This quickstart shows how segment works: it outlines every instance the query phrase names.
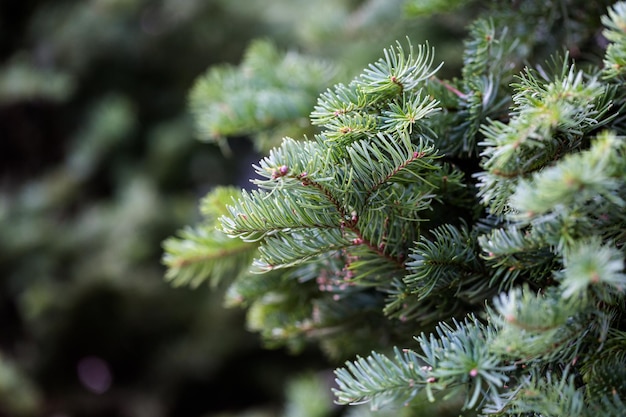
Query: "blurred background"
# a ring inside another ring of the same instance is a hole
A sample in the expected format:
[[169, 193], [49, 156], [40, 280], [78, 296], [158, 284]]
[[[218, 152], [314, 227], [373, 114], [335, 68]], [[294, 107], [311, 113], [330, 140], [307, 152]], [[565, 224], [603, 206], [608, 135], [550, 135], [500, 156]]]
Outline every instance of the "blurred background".
[[[280, 350], [262, 349], [258, 336], [245, 330], [243, 311], [222, 308], [223, 288], [172, 288], [163, 278], [161, 241], [198, 218], [198, 200], [218, 184], [246, 185], [250, 170], [265, 148], [254, 141], [254, 134], [234, 132], [228, 140], [229, 157], [216, 144], [200, 142], [188, 105], [188, 94], [198, 76], [219, 66], [236, 68], [253, 39], [265, 39], [279, 51], [292, 51], [323, 60], [334, 69], [327, 82], [348, 81], [369, 62], [381, 56], [382, 49], [409, 35], [415, 45], [428, 39], [452, 73], [458, 66], [463, 46], [460, 42], [470, 9], [422, 18], [420, 14], [462, 2], [379, 0], [3, 0], [0, 4], [0, 416], [38, 416], [61, 417], [90, 416], [311, 416], [338, 415], [328, 392], [334, 366], [312, 346], [296, 357]], [[313, 404], [306, 413], [295, 406], [298, 398]], [[311, 104], [326, 85], [320, 85], [317, 91], [308, 91]], [[305, 121], [312, 107], [298, 115]]]

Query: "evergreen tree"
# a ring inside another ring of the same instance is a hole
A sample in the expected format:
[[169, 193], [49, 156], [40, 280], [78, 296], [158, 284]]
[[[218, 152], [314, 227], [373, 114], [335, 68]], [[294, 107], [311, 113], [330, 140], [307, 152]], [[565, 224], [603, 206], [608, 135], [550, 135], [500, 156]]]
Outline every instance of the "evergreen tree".
[[[434, 49], [426, 43], [397, 42], [349, 83], [339, 83], [321, 94], [310, 116], [318, 131], [312, 137], [286, 138], [255, 166], [254, 189], [218, 188], [201, 203], [206, 222], [165, 241], [167, 277], [176, 284], [229, 281], [228, 304], [248, 307], [248, 326], [260, 332], [269, 345], [301, 349], [308, 340], [317, 340], [330, 358], [343, 359], [358, 355], [336, 371], [335, 400], [342, 404], [370, 403], [372, 408], [455, 398], [468, 415], [537, 416], [623, 416], [626, 387], [625, 257], [626, 253], [626, 149], [624, 117], [626, 60], [626, 2], [534, 1], [492, 3], [491, 8], [469, 26], [460, 77], [443, 79]], [[247, 108], [236, 115], [259, 127]]]
[[[0, 264], [0, 415], [15, 417], [54, 415], [83, 416], [196, 416], [227, 409], [233, 410], [278, 401], [286, 374], [309, 364], [314, 356], [294, 362], [282, 357], [270, 364], [266, 359], [279, 357], [275, 352], [261, 351], [254, 337], [243, 330], [241, 310], [224, 311], [219, 302], [221, 294], [170, 288], [162, 279], [160, 242], [195, 215], [197, 194], [217, 184], [233, 181], [249, 163], [224, 160], [219, 150], [194, 141], [191, 121], [184, 108], [188, 88], [208, 65], [236, 61], [252, 37], [264, 36], [281, 45], [293, 45], [306, 35], [311, 48], [317, 42], [302, 25], [277, 14], [293, 8], [294, 0], [273, 0], [270, 12], [266, 2], [234, 2], [230, 0], [86, 0], [74, 1], [34, 0], [30, 1], [0, 1]], [[324, 0], [324, 8], [308, 6], [310, 19], [342, 20], [358, 6], [349, 0]], [[245, 384], [227, 368], [258, 362], [272, 368], [273, 384], [250, 377]], [[78, 367], [95, 363], [102, 384], [94, 390]], [[227, 394], [205, 402], [205, 392], [218, 388]], [[241, 400], [233, 387], [255, 393]], [[335, 82], [328, 79], [320, 89], [309, 93], [311, 103], [327, 83]]]

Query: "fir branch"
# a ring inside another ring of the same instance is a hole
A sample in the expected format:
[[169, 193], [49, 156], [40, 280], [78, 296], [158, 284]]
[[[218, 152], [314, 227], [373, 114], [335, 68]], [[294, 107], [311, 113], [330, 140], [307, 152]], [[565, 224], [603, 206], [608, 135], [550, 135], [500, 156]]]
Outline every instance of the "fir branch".
[[407, 54], [399, 41], [395, 47], [383, 50], [384, 57], [375, 63], [369, 65], [355, 81], [365, 94], [372, 96], [373, 102], [384, 100], [401, 95], [406, 92], [412, 90], [435, 74], [441, 66], [441, 63], [435, 70], [431, 69], [434, 59], [434, 51], [427, 45], [418, 45], [416, 52], [407, 37], [409, 49]]
[[626, 404], [622, 401], [620, 395], [616, 392], [601, 397], [599, 401], [594, 401], [594, 406], [586, 411], [586, 417], [592, 417], [596, 416], [601, 415], [605, 417], [619, 417], [623, 415], [623, 412], [626, 407]]
[[[251, 274], [241, 275], [236, 278], [227, 289], [224, 301], [224, 305], [228, 307], [248, 307], [258, 299], [262, 299], [264, 295], [274, 293], [283, 292], [287, 290], [286, 279], [284, 271], [268, 272], [260, 279], [256, 276]], [[248, 269], [252, 261], [244, 266]]]
[[365, 203], [358, 213], [358, 222], [356, 226], [361, 236], [373, 244], [380, 252], [392, 257], [400, 264], [404, 262], [411, 242], [418, 238], [422, 223], [427, 221], [425, 215], [431, 208], [433, 195], [424, 193], [430, 191], [419, 185], [403, 187], [396, 185], [392, 185], [379, 190]]
[[374, 136], [378, 129], [379, 117], [375, 115], [364, 113], [353, 113], [349, 114], [340, 114], [325, 124], [324, 138], [326, 142], [335, 142], [341, 145], [349, 144], [355, 141]]
[[387, 295], [385, 307], [383, 311], [387, 317], [397, 319], [403, 322], [415, 322], [422, 326], [430, 325], [441, 321], [450, 316], [457, 317], [463, 316], [467, 311], [467, 306], [456, 297], [442, 296], [434, 296], [423, 299], [418, 293], [412, 292], [402, 280], [398, 279], [394, 279], [390, 288], [386, 290]]
[[416, 52], [410, 42], [408, 55], [400, 43], [394, 48], [384, 49], [384, 58], [373, 64], [347, 86], [340, 84], [322, 94], [314, 111], [311, 115], [313, 124], [323, 125], [326, 129], [323, 134], [327, 140], [344, 146], [355, 141], [375, 136], [380, 131], [386, 131], [390, 133], [412, 133], [414, 128], [418, 132], [431, 134], [431, 130], [424, 124], [416, 123], [437, 111], [437, 101], [427, 95], [423, 97], [417, 87], [425, 84], [439, 68], [432, 70], [433, 55], [427, 46], [419, 45]]
[[[223, 231], [229, 235], [249, 241], [262, 241], [260, 249], [261, 259], [254, 265], [261, 270], [291, 266], [323, 253], [357, 245], [366, 246], [383, 258], [401, 264], [398, 255], [391, 255], [381, 244], [382, 234], [368, 231], [366, 222], [359, 221], [359, 206], [351, 209], [352, 205], [347, 203], [347, 199], [355, 193], [348, 181], [348, 189], [336, 189], [331, 179], [316, 180], [315, 175], [321, 175], [326, 163], [320, 165], [316, 156], [319, 147], [309, 144], [314, 162], [308, 162], [293, 154], [295, 142], [287, 140], [281, 147], [271, 152], [270, 156], [261, 161], [256, 171], [268, 179], [255, 181], [264, 188], [275, 188], [270, 192], [256, 190], [242, 193], [241, 198], [233, 206], [229, 207], [230, 215], [221, 217]], [[422, 156], [416, 151], [408, 140], [402, 142], [407, 149], [403, 150], [399, 145], [381, 136], [377, 142], [370, 144], [364, 143], [359, 149], [365, 153], [360, 160], [353, 159], [352, 169], [364, 165], [374, 157], [380, 162], [376, 168], [380, 173], [369, 170], [356, 172], [362, 178], [382, 176], [376, 183], [362, 182], [356, 190], [364, 186], [371, 188], [378, 187], [384, 182], [390, 182], [406, 171], [411, 173], [410, 166], [431, 168], [419, 160]], [[319, 242], [319, 235], [328, 236], [337, 236], [329, 246]], [[302, 252], [307, 244], [306, 239], [311, 239], [308, 251]], [[296, 245], [300, 250], [289, 249], [289, 244]], [[303, 170], [310, 168], [314, 171], [311, 175]], [[345, 231], [351, 231], [353, 236], [346, 236]], [[276, 166], [282, 163], [291, 163], [290, 167], [285, 165]], [[364, 207], [369, 202], [362, 202], [360, 207]], [[403, 153], [409, 152], [408, 161]], [[271, 241], [271, 236], [281, 236]], [[421, 209], [416, 203], [413, 208]], [[366, 152], [373, 152], [372, 157]]]
[[511, 206], [517, 213], [508, 217], [521, 225], [532, 225], [532, 232], [535, 238], [555, 248], [560, 254], [576, 243], [577, 239], [596, 235], [606, 239], [613, 239], [623, 235], [617, 225], [624, 224], [623, 208], [626, 195], [624, 187], [624, 173], [626, 168], [620, 155], [624, 154], [624, 145], [622, 140], [609, 133], [604, 133], [592, 140], [591, 149], [564, 157], [553, 165], [519, 183], [509, 200]]
[[325, 195], [306, 195], [306, 200], [302, 201], [304, 196], [280, 190], [275, 190], [271, 193], [255, 190], [249, 192], [243, 191], [241, 197], [233, 206], [229, 206], [230, 216], [221, 216], [222, 230], [231, 237], [238, 237], [247, 242], [259, 241], [280, 232], [288, 232], [293, 230], [312, 229], [338, 229], [343, 218], [343, 213], [338, 212], [338, 206], [327, 200]]
[[179, 232], [179, 237], [172, 237], [166, 240], [163, 245], [165, 251], [162, 262], [168, 267], [165, 278], [176, 286], [189, 285], [193, 287], [197, 287], [209, 278], [212, 285], [216, 285], [227, 278], [232, 278], [246, 271], [246, 267], [252, 260], [257, 251], [257, 245], [231, 239], [221, 232], [210, 227], [201, 227], [187, 228]]
[[452, 136], [442, 143], [442, 150], [448, 154], [457, 155], [472, 155], [477, 154], [479, 150], [477, 144], [481, 125], [490, 118], [499, 118], [509, 102], [509, 97], [502, 98], [498, 97], [500, 79], [494, 79], [492, 73], [486, 76], [478, 77], [464, 82], [470, 91], [460, 96], [458, 113], [455, 118], [460, 122], [452, 128]]
[[488, 345], [492, 330], [480, 324], [473, 318], [462, 323], [455, 322], [455, 327], [443, 324], [437, 327], [437, 338], [423, 334], [417, 338], [422, 352], [418, 354], [410, 350], [395, 350], [394, 359], [375, 353], [366, 358], [359, 358], [354, 362], [347, 362], [345, 368], [341, 368], [336, 371], [338, 388], [334, 390], [339, 402], [352, 404], [366, 402], [371, 402], [374, 409], [389, 402], [409, 401], [421, 390], [427, 393], [432, 400], [434, 391], [448, 391], [464, 387], [468, 389], [465, 407], [474, 408], [480, 403], [480, 394], [495, 395], [509, 378], [505, 374], [515, 367], [500, 364], [496, 356], [489, 352]]
[[199, 208], [205, 223], [213, 225], [216, 224], [220, 217], [228, 213], [227, 205], [232, 199], [241, 196], [241, 190], [231, 186], [219, 186], [212, 189], [200, 202]]
[[232, 187], [217, 187], [207, 194], [201, 203], [201, 211], [204, 217], [204, 223], [193, 228], [188, 227], [181, 231], [177, 237], [171, 237], [163, 242], [164, 252], [162, 261], [167, 267], [165, 278], [177, 286], [184, 285], [196, 287], [209, 279], [212, 285], [216, 285], [227, 278], [233, 280], [247, 272], [246, 266], [250, 263], [257, 252], [258, 245], [228, 238], [225, 234], [215, 228], [218, 216], [226, 212], [227, 201], [235, 196], [240, 195], [239, 191]]
[[415, 353], [407, 350], [401, 351], [396, 348], [394, 358], [390, 359], [386, 356], [374, 352], [366, 358], [359, 357], [353, 362], [346, 362], [346, 367], [335, 370], [337, 387], [339, 388], [333, 390], [337, 398], [337, 402], [341, 404], [357, 404], [372, 401], [372, 409], [377, 409], [391, 402], [405, 402], [417, 395], [418, 391], [427, 384], [428, 376], [427, 367], [422, 366]]
[[378, 134], [375, 141], [360, 141], [351, 145], [347, 148], [348, 157], [351, 163], [355, 178], [361, 179], [357, 187], [365, 191], [365, 205], [376, 190], [384, 184], [389, 184], [395, 182], [402, 182], [406, 183], [419, 182], [429, 186], [425, 174], [436, 169], [433, 163], [435, 156], [433, 147], [421, 143], [417, 146], [411, 143], [409, 137], [403, 135], [399, 137], [388, 135]]
[[505, 396], [506, 400], [499, 403], [491, 404], [484, 408], [485, 415], [523, 415], [560, 416], [585, 416], [585, 399], [584, 392], [578, 388], [573, 373], [568, 369], [563, 373], [551, 372], [540, 375], [532, 371], [529, 376], [523, 378], [520, 388]]
[[262, 189], [272, 190], [277, 188], [284, 190], [295, 188], [303, 193], [307, 192], [301, 186], [304, 178], [315, 178], [315, 182], [330, 187], [336, 180], [327, 174], [329, 169], [346, 170], [346, 166], [338, 166], [338, 162], [332, 159], [327, 147], [318, 141], [299, 141], [289, 138], [285, 138], [279, 147], [274, 148], [254, 167], [256, 174], [260, 177], [250, 181]]
[[623, 186], [624, 172], [624, 164], [617, 156], [626, 152], [626, 147], [623, 140], [616, 138], [615, 135], [605, 133], [595, 139], [590, 150], [567, 156], [551, 167], [533, 175], [531, 180], [520, 182], [515, 193], [511, 196], [510, 203], [513, 208], [521, 213], [519, 217], [535, 217], [547, 212], [559, 212], [563, 210], [574, 209], [584, 206], [587, 202], [599, 198], [606, 199], [608, 203], [616, 205], [622, 209], [626, 203], [620, 196], [619, 189]]
[[296, 353], [302, 350], [306, 344], [306, 334], [310, 326], [310, 320], [312, 308], [309, 294], [293, 296], [294, 289], [299, 283], [289, 280], [280, 280], [278, 287], [260, 297], [253, 299], [248, 307], [247, 324], [249, 329], [260, 332], [266, 346], [270, 348], [286, 346], [291, 351]]
[[403, 279], [409, 290], [417, 294], [419, 301], [431, 295], [433, 291], [439, 291], [444, 288], [451, 288], [453, 293], [460, 291], [462, 287], [467, 286], [474, 281], [485, 279], [485, 272], [477, 254], [476, 235], [470, 237], [470, 233], [465, 226], [460, 230], [451, 225], [444, 225], [431, 231], [434, 238], [430, 239], [422, 235], [409, 256], [411, 261], [407, 263], [407, 274]]
[[576, 245], [568, 250], [564, 257], [564, 270], [556, 277], [560, 281], [563, 298], [585, 298], [591, 289], [596, 299], [607, 304], [615, 304], [619, 300], [623, 301], [626, 290], [626, 275], [624, 271], [625, 262], [623, 253], [612, 245], [603, 245], [598, 238], [578, 241]]
[[457, 82], [459, 88], [445, 86], [456, 95], [457, 99], [452, 116], [453, 122], [449, 135], [441, 135], [439, 145], [444, 153], [451, 155], [466, 156], [479, 154], [477, 143], [480, 139], [479, 127], [489, 119], [499, 119], [503, 117], [511, 100], [507, 88], [516, 69], [518, 56], [516, 48], [516, 39], [509, 36], [506, 26], [497, 32], [493, 19], [478, 19], [470, 25], [468, 39], [464, 42], [465, 48], [463, 58], [462, 79]]
[[372, 239], [376, 236], [382, 236], [379, 234], [371, 234], [366, 232], [367, 225], [372, 223], [364, 222], [364, 219], [359, 217], [359, 213], [354, 210], [348, 212], [349, 206], [334, 196], [330, 190], [322, 184], [317, 182], [307, 176], [301, 178], [302, 184], [306, 187], [310, 187], [320, 191], [341, 215], [341, 219], [338, 225], [342, 230], [352, 232], [354, 237], [350, 240], [353, 246], [363, 246], [368, 248], [373, 252], [377, 254], [383, 259], [402, 266], [402, 260], [390, 255], [385, 251], [385, 247], [378, 244]]
[[354, 257], [347, 266], [349, 270], [353, 273], [355, 282], [375, 282], [380, 285], [386, 283], [390, 277], [396, 276], [403, 273], [404, 269], [404, 258], [403, 254], [390, 245], [389, 242], [383, 240], [378, 245], [373, 241], [361, 238], [356, 238], [360, 245], [350, 250]]
[[605, 27], [603, 34], [605, 38], [611, 42], [605, 53], [603, 75], [608, 79], [616, 78], [621, 79], [626, 72], [626, 2], [616, 2], [608, 11], [607, 15], [602, 16], [602, 22]]
[[546, 283], [552, 280], [552, 271], [560, 265], [560, 261], [548, 243], [533, 229], [529, 230], [519, 226], [509, 226], [505, 228], [495, 228], [487, 234], [478, 237], [478, 241], [483, 252], [483, 258], [488, 266], [492, 268], [491, 274], [490, 285], [498, 284], [499, 291], [509, 289], [521, 275], [525, 278], [527, 283], [534, 286]]
[[321, 256], [336, 252], [354, 245], [362, 244], [356, 238], [352, 239], [339, 229], [332, 229], [326, 230], [317, 228], [294, 231], [287, 233], [275, 233], [265, 239], [259, 248], [259, 258], [252, 263], [253, 272], [265, 272], [279, 268], [288, 268], [308, 261], [313, 258], [317, 259]]
[[440, 324], [436, 329], [436, 334], [427, 335], [423, 333], [417, 340], [423, 353], [420, 357], [428, 364], [431, 376], [437, 384], [444, 388], [450, 389], [459, 385], [464, 386], [468, 389], [468, 396], [465, 401], [464, 408], [475, 408], [478, 404], [491, 396], [496, 395], [508, 380], [508, 374], [516, 366], [502, 363], [498, 355], [491, 351], [490, 344], [495, 335], [495, 329], [490, 326], [486, 326], [477, 321], [476, 317], [470, 316], [462, 323], [454, 321], [454, 327], [444, 323]]
[[564, 302], [560, 292], [553, 289], [548, 291], [544, 294], [535, 294], [527, 288], [513, 288], [507, 293], [502, 294], [494, 300], [494, 310], [490, 311], [490, 320], [498, 326], [497, 335], [492, 342], [492, 350], [521, 363], [530, 363], [537, 360], [546, 362], [555, 361], [562, 363], [567, 363], [574, 360], [585, 340], [585, 336], [588, 330], [585, 324], [585, 315], [589, 305], [575, 300]]
[[611, 94], [610, 89], [600, 83], [596, 77], [589, 77], [563, 61], [560, 65], [555, 62], [554, 81], [544, 71], [541, 77], [538, 72], [527, 69], [515, 86], [517, 91], [513, 97], [515, 106], [512, 112], [512, 118], [508, 124], [497, 121], [492, 121], [481, 129], [485, 138], [481, 145], [485, 146], [482, 165], [487, 172], [479, 175], [479, 194], [485, 203], [489, 202], [492, 213], [502, 213], [506, 208], [506, 198], [516, 186], [518, 179], [537, 171], [568, 150], [580, 146], [581, 136], [602, 124], [607, 122], [611, 117], [608, 113], [612, 103], [605, 101], [606, 95]]
[[[360, 357], [337, 371], [337, 398], [340, 403], [369, 402], [375, 407], [394, 402], [410, 402], [421, 392], [432, 401], [436, 394], [465, 393], [464, 406], [486, 414], [515, 415], [618, 415], [625, 388], [609, 369], [625, 365], [622, 349], [626, 279], [624, 270], [626, 233], [626, 158], [624, 118], [619, 115], [626, 102], [622, 86], [623, 2], [613, 7], [604, 21], [611, 44], [605, 56], [604, 72], [586, 63], [573, 65], [567, 55], [546, 66], [523, 70], [509, 91], [510, 79], [521, 61], [541, 59], [565, 38], [574, 55], [578, 46], [594, 44], [593, 29], [580, 21], [593, 6], [578, 0], [567, 4], [532, 0], [513, 5], [495, 2], [491, 19], [481, 19], [471, 26], [460, 79], [449, 81], [434, 78], [432, 51], [426, 46], [404, 48], [399, 42], [348, 85], [338, 84], [321, 95], [310, 118], [322, 131], [310, 141], [285, 140], [257, 165], [256, 191], [243, 193], [221, 217], [223, 230], [259, 246], [254, 266], [268, 281], [235, 280], [233, 298], [246, 293], [242, 303], [251, 307], [249, 321], [267, 340], [301, 347], [306, 338], [315, 338], [333, 355], [389, 346], [392, 337], [416, 331], [419, 349]], [[484, 308], [486, 325], [471, 316], [462, 322], [454, 319]], [[469, 177], [476, 179], [477, 188], [465, 184]], [[258, 71], [272, 73], [258, 62]], [[463, 217], [469, 226], [456, 226]], [[603, 127], [614, 131], [598, 134]]]
[[467, 80], [493, 73], [495, 68], [499, 65], [502, 65], [502, 58], [504, 50], [501, 48], [501, 44], [504, 40], [507, 31], [506, 27], [502, 30], [503, 34], [497, 34], [493, 19], [478, 19], [470, 25], [468, 39], [464, 41], [464, 50], [462, 74], [463, 79]]
[[420, 133], [424, 133], [426, 125], [416, 124], [420, 120], [425, 119], [440, 111], [439, 102], [428, 95], [422, 96], [422, 91], [420, 90], [411, 98], [403, 95], [402, 99], [397, 99], [390, 104], [389, 109], [383, 111], [382, 125], [382, 129], [392, 132], [407, 132], [412, 135], [414, 127]]
[[314, 125], [324, 125], [332, 121], [338, 116], [350, 114], [354, 112], [364, 111], [368, 104], [368, 98], [358, 86], [353, 82], [348, 85], [341, 83], [335, 85], [333, 90], [328, 89], [319, 96], [316, 106], [310, 116]]
[[[540, 373], [533, 369], [527, 374], [521, 375], [519, 385], [492, 398], [490, 403], [483, 407], [481, 416], [544, 416], [557, 417], [565, 415], [587, 416], [591, 417], [596, 414], [586, 414], [584, 392], [577, 386], [575, 375], [567, 372], [563, 373], [549, 371], [544, 374]], [[561, 381], [554, 381], [555, 376], [563, 375]]]
[[595, 400], [601, 398], [605, 404], [608, 399], [610, 405], [612, 399], [619, 401], [626, 391], [626, 350], [626, 335], [623, 331], [612, 328], [608, 331], [604, 342], [596, 351], [594, 355], [584, 362], [580, 368], [581, 375], [586, 385], [587, 398]]
[[[462, 99], [466, 98], [466, 95], [456, 87], [448, 81], [442, 80], [434, 76], [430, 80], [429, 86], [432, 88], [433, 81], [438, 86], [442, 87], [458, 99]], [[450, 106], [446, 106], [446, 108], [448, 107]]]

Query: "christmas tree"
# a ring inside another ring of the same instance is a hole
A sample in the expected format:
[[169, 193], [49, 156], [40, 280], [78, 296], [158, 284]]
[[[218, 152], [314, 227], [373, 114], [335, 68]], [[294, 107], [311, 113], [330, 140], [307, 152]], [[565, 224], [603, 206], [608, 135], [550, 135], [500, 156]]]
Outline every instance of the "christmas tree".
[[[315, 132], [294, 138], [286, 137], [255, 165], [251, 189], [216, 188], [202, 201], [203, 223], [165, 241], [167, 276], [175, 285], [228, 282], [227, 304], [247, 307], [249, 328], [260, 332], [268, 346], [287, 346], [295, 352], [315, 340], [332, 359], [350, 359], [336, 371], [335, 400], [341, 404], [369, 403], [373, 407], [454, 401], [457, 413], [512, 416], [622, 416], [626, 391], [625, 253], [626, 227], [626, 142], [622, 112], [626, 97], [626, 3], [567, 1], [496, 2], [468, 27], [461, 72], [446, 80], [435, 49], [426, 42], [399, 40], [349, 82], [335, 84], [320, 95], [309, 116]], [[277, 94], [265, 102], [230, 98], [199, 86], [191, 93], [199, 127], [223, 140], [233, 124], [265, 134], [271, 120], [281, 133], [299, 122], [287, 113], [299, 106], [298, 93], [314, 80], [328, 80], [328, 73], [299, 56], [302, 68], [284, 79], [280, 70], [269, 84], [261, 71], [247, 73], [259, 83], [244, 84], [243, 72], [225, 85], [226, 92], [236, 84], [260, 97], [268, 89]], [[277, 54], [261, 44], [249, 62]]]

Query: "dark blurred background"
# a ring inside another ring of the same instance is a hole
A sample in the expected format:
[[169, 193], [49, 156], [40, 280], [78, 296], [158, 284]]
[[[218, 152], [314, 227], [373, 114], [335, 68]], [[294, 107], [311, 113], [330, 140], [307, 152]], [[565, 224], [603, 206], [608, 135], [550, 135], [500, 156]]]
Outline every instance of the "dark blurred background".
[[198, 218], [197, 201], [216, 184], [246, 184], [250, 164], [258, 158], [250, 141], [237, 137], [229, 143], [236, 157], [225, 158], [218, 147], [196, 141], [186, 97], [196, 78], [213, 65], [238, 64], [247, 45], [255, 38], [269, 38], [279, 47], [330, 59], [350, 77], [396, 39], [438, 39], [456, 46], [441, 49], [437, 59], [459, 60], [458, 23], [451, 18], [444, 25], [405, 18], [400, 0], [267, 0], [1, 0], [0, 5], [0, 416], [136, 416], [141, 417], [230, 415], [253, 409], [279, 414], [286, 383], [295, 373], [332, 368], [314, 348], [296, 357], [281, 351], [262, 350], [257, 336], [246, 331], [241, 311], [222, 309], [222, 288], [173, 288], [163, 280], [161, 241]]

